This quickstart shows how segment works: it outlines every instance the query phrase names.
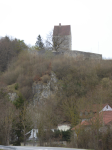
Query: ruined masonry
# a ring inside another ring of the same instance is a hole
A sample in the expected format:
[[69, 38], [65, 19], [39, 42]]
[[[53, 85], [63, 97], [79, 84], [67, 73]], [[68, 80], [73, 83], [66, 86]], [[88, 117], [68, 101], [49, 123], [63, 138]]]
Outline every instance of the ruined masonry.
[[88, 52], [84, 52], [76, 50], [72, 50], [72, 39], [71, 30], [71, 26], [69, 25], [61, 25], [61, 24], [60, 22], [58, 26], [54, 26], [53, 35], [54, 42], [57, 42], [58, 46], [60, 43], [59, 49], [58, 47], [57, 51], [53, 50], [54, 55], [59, 55], [61, 54], [68, 57], [72, 57], [76, 59], [77, 58], [81, 58], [83, 60], [92, 60], [90, 59], [94, 60], [98, 59], [98, 60], [102, 59], [102, 55], [100, 54], [92, 53]]

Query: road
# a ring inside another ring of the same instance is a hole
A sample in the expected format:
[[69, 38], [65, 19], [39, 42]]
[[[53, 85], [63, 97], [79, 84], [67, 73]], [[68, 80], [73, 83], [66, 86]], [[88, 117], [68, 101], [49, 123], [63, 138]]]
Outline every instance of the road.
[[[82, 149], [68, 148], [52, 147], [34, 147], [20, 146], [4, 146], [0, 145], [0, 149], [5, 149], [10, 150], [8, 149], [13, 150], [82, 150]], [[83, 148], [83, 150], [84, 150], [84, 149]]]

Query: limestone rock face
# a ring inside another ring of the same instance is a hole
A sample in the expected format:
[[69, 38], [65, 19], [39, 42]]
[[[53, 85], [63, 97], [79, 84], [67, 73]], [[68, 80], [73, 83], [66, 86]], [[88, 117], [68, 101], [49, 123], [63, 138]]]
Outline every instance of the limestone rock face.
[[[58, 81], [56, 77], [55, 73], [51, 72], [51, 75], [48, 81], [46, 82], [48, 83], [44, 83], [40, 81], [41, 82], [34, 82], [32, 86], [33, 98], [33, 103], [36, 104], [37, 102], [41, 104], [42, 103], [43, 103], [45, 99], [46, 99], [55, 92], [56, 92], [57, 88], [57, 81]], [[9, 95], [9, 99], [12, 101], [16, 100], [18, 97], [17, 93], [15, 92], [9, 92], [8, 95]]]
[[45, 84], [41, 82], [36, 83], [35, 81], [32, 86], [33, 94], [33, 100], [34, 104], [37, 102], [41, 103], [41, 101], [42, 103], [44, 99], [46, 99], [57, 90], [57, 79], [55, 73], [52, 72], [50, 78], [50, 80]]
[[17, 93], [8, 93], [9, 97], [10, 100], [13, 101], [17, 98], [18, 98], [18, 97]]

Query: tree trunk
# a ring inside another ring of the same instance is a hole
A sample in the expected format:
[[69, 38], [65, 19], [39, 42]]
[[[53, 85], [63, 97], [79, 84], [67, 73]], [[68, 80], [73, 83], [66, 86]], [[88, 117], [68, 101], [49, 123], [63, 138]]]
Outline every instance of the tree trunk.
[[26, 138], [25, 131], [25, 127], [24, 129], [24, 147], [26, 144]]
[[33, 147], [34, 145], [34, 128], [33, 130]]
[[8, 147], [9, 143], [9, 133], [7, 133], [6, 138], [6, 144]]

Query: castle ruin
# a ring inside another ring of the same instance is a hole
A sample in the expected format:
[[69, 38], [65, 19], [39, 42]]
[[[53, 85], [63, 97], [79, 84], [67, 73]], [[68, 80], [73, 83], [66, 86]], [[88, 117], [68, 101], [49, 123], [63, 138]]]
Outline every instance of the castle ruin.
[[76, 50], [72, 50], [72, 41], [71, 30], [71, 26], [69, 25], [61, 25], [61, 24], [60, 22], [58, 26], [54, 26], [53, 35], [53, 40], [54, 48], [53, 52], [55, 55], [62, 54], [65, 56], [69, 57], [78, 58], [82, 58], [84, 60], [98, 59], [102, 59], [102, 55], [100, 54], [93, 53], [80, 51]]
[[62, 26], [60, 22], [59, 26], [54, 26], [53, 35], [53, 37], [54, 49], [59, 52], [66, 51], [70, 51], [72, 48], [72, 44], [71, 40], [72, 42], [71, 31], [71, 26], [69, 25], [64, 25]]

